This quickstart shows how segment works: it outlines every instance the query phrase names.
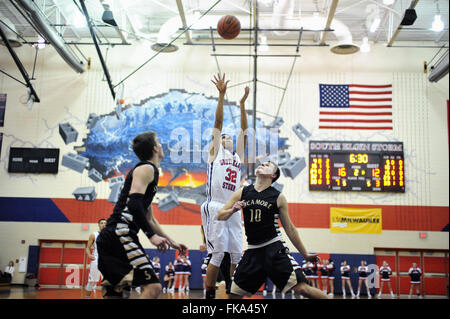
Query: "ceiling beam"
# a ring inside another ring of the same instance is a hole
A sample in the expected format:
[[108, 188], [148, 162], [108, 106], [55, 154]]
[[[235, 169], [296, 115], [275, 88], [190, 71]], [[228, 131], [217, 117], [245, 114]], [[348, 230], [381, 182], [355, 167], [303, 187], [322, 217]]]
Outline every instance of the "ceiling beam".
[[114, 101], [115, 101], [116, 96], [109, 72], [105, 62], [99, 46], [97, 41], [97, 37], [94, 30], [85, 4], [85, 0], [79, 0], [82, 10], [86, 19], [87, 24], [92, 38], [99, 58], [110, 90], [112, 96]]
[[4, 44], [7, 48], [22, 76], [26, 83], [26, 87], [29, 89], [31, 97], [32, 95], [33, 97], [33, 101], [38, 103], [41, 101], [40, 100], [32, 84], [31, 83], [29, 76], [20, 60], [10, 44], [10, 43], [7, 37], [2, 28], [0, 28], [0, 37], [3, 41]]
[[[325, 28], [325, 30], [329, 29], [330, 27], [335, 14], [336, 10], [339, 0], [332, 0], [332, 2], [329, 9], [328, 16]], [[320, 43], [322, 45], [324, 45], [326, 40], [327, 32], [322, 32]]]
[[[377, 33], [374, 40], [374, 43], [377, 43], [383, 29], [382, 26], [385, 26], [388, 20], [390, 14], [393, 14], [388, 10], [387, 9], [382, 19]], [[391, 5], [392, 7], [395, 6], [396, 2], [395, 0], [394, 3]]]
[[[397, 28], [394, 32], [392, 36], [389, 40], [387, 46], [387, 47], [391, 47], [393, 44], [398, 35], [402, 29], [404, 27], [400, 24], [401, 22], [401, 20]], [[418, 0], [412, 0], [408, 9], [414, 9], [417, 4], [420, 1]]]
[[441, 41], [444, 37], [447, 34], [448, 30], [443, 30], [434, 41], [437, 43]]
[[[178, 0], [176, 1], [177, 5], [179, 14], [182, 22], [183, 28], [187, 29], [187, 23], [183, 5], [182, 0]], [[186, 41], [189, 43], [192, 43], [191, 35], [189, 29], [185, 34]]]

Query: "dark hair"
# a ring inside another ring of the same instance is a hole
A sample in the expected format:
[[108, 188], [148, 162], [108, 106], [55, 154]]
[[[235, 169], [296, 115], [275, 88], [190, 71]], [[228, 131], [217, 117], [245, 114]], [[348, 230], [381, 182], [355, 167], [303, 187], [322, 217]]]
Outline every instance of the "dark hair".
[[272, 179], [272, 183], [274, 183], [280, 176], [280, 169], [277, 164], [271, 161], [268, 162], [271, 163], [276, 167], [276, 169], [274, 173], [276, 176]]
[[101, 221], [106, 221], [106, 219], [104, 218], [102, 218], [98, 220], [98, 224], [100, 224]]
[[153, 131], [148, 131], [138, 135], [133, 139], [132, 144], [132, 148], [137, 157], [142, 161], [148, 160], [148, 159], [152, 158], [154, 150], [153, 149], [156, 145], [156, 133]]

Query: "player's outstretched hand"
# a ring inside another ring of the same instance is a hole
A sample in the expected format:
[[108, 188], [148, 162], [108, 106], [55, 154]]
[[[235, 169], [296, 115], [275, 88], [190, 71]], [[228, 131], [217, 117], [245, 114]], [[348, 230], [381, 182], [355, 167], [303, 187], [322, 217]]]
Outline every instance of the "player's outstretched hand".
[[149, 238], [150, 242], [155, 246], [156, 246], [158, 251], [163, 252], [165, 252], [170, 246], [170, 242], [167, 238], [159, 236], [160, 235], [154, 234], [153, 236]]
[[217, 76], [218, 77], [214, 76], [214, 80], [211, 80], [215, 85], [217, 88], [219, 92], [224, 94], [226, 91], [229, 80], [227, 81], [225, 81], [225, 75], [224, 73], [222, 78], [220, 77], [220, 73], [218, 73]]
[[174, 248], [180, 251], [181, 254], [185, 254], [188, 249], [187, 246], [181, 243], [172, 242], [171, 245]]
[[244, 94], [240, 101], [240, 104], [244, 104], [249, 94], [249, 88], [250, 87], [246, 86], [244, 92]]

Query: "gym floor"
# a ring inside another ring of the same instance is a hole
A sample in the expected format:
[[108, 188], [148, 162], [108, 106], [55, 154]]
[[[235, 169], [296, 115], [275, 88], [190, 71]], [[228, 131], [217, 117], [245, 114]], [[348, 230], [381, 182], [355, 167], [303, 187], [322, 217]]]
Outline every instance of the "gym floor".
[[[40, 289], [32, 287], [26, 287], [18, 285], [14, 285], [10, 286], [0, 287], [0, 299], [85, 299], [85, 291], [82, 289], [55, 289], [45, 288]], [[187, 293], [180, 293], [176, 291], [173, 293], [162, 293], [158, 299], [204, 299], [203, 290], [192, 290]], [[266, 296], [263, 296], [262, 292], [259, 292], [250, 299], [283, 299], [281, 293], [272, 294], [272, 292], [268, 292]], [[225, 293], [223, 286], [220, 286], [217, 292], [217, 299], [228, 299]], [[423, 298], [426, 299], [448, 299], [448, 296], [442, 296], [430, 295]], [[95, 295], [93, 291], [91, 298], [94, 299], [103, 299], [101, 295], [101, 290], [96, 290]], [[299, 295], [292, 297], [291, 293], [286, 294], [284, 299], [300, 299]], [[387, 294], [382, 296], [382, 299], [392, 300], [391, 295]], [[408, 295], [401, 295], [395, 299], [408, 299]], [[342, 295], [335, 295], [332, 299], [343, 299]], [[360, 299], [367, 299], [366, 295], [360, 297]], [[417, 296], [413, 296], [413, 299], [417, 299]], [[347, 296], [347, 300], [352, 298]], [[379, 299], [374, 297], [371, 299]]]

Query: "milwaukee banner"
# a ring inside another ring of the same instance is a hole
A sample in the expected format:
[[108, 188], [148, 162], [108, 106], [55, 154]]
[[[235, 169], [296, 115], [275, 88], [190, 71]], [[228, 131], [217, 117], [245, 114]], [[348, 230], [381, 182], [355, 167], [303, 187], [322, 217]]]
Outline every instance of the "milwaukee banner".
[[382, 234], [382, 212], [381, 208], [356, 208], [334, 207], [330, 207], [330, 231], [336, 233], [357, 233]]

